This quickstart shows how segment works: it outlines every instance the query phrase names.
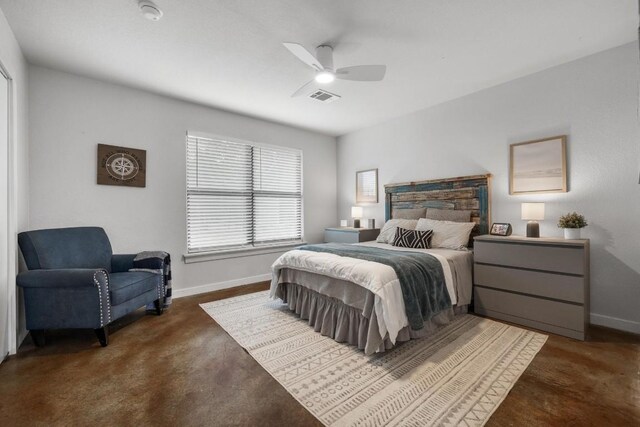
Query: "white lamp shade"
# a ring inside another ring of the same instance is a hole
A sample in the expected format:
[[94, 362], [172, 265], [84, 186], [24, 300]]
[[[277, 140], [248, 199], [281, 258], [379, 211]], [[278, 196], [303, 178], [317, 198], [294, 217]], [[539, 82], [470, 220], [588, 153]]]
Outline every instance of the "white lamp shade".
[[354, 218], [362, 218], [363, 216], [363, 209], [364, 208], [355, 206], [351, 208], [351, 217]]
[[545, 203], [521, 203], [521, 219], [524, 220], [532, 220], [530, 221], [544, 220], [545, 212]]

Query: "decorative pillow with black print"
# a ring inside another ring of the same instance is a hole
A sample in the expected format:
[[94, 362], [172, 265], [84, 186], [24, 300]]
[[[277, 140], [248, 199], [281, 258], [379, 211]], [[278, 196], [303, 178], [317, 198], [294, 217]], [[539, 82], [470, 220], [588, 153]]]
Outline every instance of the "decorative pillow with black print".
[[430, 248], [430, 241], [433, 234], [433, 230], [411, 230], [398, 227], [396, 231], [396, 234], [392, 244], [393, 246], [411, 248], [426, 249]]

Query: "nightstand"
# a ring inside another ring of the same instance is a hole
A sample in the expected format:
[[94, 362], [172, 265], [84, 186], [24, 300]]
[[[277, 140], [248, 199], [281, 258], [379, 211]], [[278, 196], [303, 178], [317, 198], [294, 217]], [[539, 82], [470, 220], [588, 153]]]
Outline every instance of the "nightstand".
[[517, 236], [502, 237], [498, 236], [485, 235], [474, 238], [474, 311], [479, 314], [578, 339], [584, 340], [587, 326], [589, 322], [589, 240], [568, 240], [552, 238], [529, 238]]
[[373, 229], [346, 227], [338, 227], [334, 228], [325, 228], [325, 242], [346, 243], [356, 243], [375, 240], [381, 231], [377, 228]]

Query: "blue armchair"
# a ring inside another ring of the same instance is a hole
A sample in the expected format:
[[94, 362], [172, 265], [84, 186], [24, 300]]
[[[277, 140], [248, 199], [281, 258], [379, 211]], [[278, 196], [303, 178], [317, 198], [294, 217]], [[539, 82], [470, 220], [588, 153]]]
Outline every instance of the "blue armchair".
[[164, 285], [162, 275], [144, 271], [128, 272], [133, 266], [134, 255], [113, 255], [110, 242], [104, 230], [98, 226], [39, 230], [19, 233], [18, 242], [28, 269], [17, 276], [17, 285], [23, 288], [26, 313], [26, 323], [35, 345], [44, 346], [44, 329], [93, 328], [102, 346], [108, 346], [108, 324], [124, 315], [153, 302], [158, 316], [163, 312]]

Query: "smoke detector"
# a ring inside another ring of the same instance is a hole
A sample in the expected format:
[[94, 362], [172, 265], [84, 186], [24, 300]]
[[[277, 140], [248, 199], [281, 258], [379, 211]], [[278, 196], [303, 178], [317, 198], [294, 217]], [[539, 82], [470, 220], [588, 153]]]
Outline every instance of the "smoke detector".
[[151, 1], [145, 0], [141, 0], [138, 2], [138, 6], [143, 16], [147, 19], [152, 21], [156, 21], [160, 20], [163, 15], [162, 11], [156, 4]]
[[317, 89], [308, 95], [309, 98], [325, 103], [329, 103], [332, 102], [341, 98], [341, 96], [337, 95], [322, 89]]

